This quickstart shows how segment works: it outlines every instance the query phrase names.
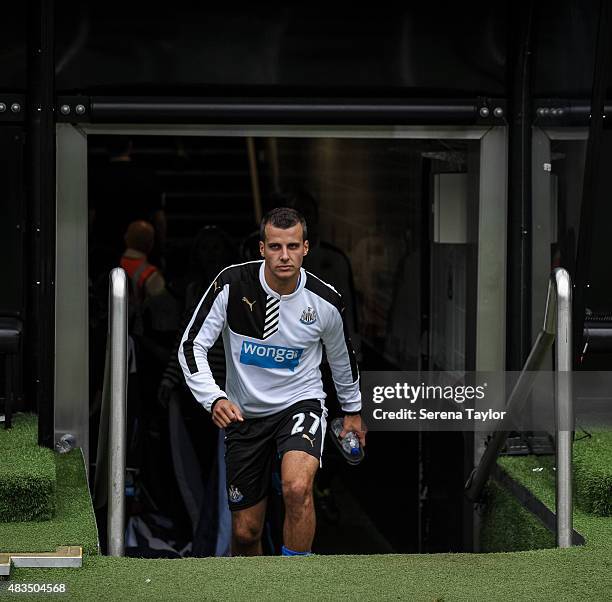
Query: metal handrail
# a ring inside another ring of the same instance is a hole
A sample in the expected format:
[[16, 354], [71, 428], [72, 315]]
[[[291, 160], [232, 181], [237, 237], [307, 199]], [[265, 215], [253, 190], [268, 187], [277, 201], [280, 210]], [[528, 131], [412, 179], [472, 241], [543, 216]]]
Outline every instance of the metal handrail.
[[[506, 409], [508, 415], [512, 415], [518, 411], [528, 398], [535, 376], [534, 372], [540, 369], [548, 350], [556, 338], [555, 412], [557, 433], [556, 442], [556, 503], [557, 545], [562, 548], [570, 547], [572, 543], [573, 524], [572, 509], [572, 448], [573, 426], [572, 361], [572, 297], [571, 280], [567, 270], [557, 267], [552, 273], [549, 282], [545, 314], [543, 327], [538, 335], [521, 373], [509, 397]], [[497, 457], [509, 434], [509, 430], [498, 430], [490, 440], [478, 466], [473, 471], [465, 486], [466, 496], [473, 501], [478, 500], [496, 462]]]
[[120, 557], [124, 555], [125, 501], [126, 432], [127, 379], [128, 343], [128, 288], [126, 272], [121, 268], [116, 268], [111, 271], [109, 279], [109, 319], [104, 380], [94, 490], [94, 501], [96, 508], [102, 507], [108, 502], [108, 519], [107, 523], [108, 555]]

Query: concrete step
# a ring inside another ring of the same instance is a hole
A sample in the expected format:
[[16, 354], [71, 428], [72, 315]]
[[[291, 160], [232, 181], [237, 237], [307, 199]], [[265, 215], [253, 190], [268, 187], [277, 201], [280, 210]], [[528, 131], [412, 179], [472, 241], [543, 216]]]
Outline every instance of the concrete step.
[[80, 568], [82, 565], [82, 559], [83, 555], [81, 546], [63, 546], [57, 548], [55, 552], [37, 552], [27, 553], [21, 552], [9, 553], [0, 553], [0, 576], [9, 576], [10, 572], [11, 566], [22, 568]]

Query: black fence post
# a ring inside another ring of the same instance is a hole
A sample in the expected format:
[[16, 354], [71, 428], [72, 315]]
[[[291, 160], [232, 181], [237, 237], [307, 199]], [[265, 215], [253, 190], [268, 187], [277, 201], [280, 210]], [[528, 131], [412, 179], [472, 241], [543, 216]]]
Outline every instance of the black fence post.
[[54, 319], [55, 241], [55, 135], [54, 110], [54, 0], [30, 0], [28, 7], [28, 51], [27, 134], [28, 229], [28, 272], [27, 327], [25, 359], [28, 395], [33, 401], [39, 415], [39, 444], [49, 447], [53, 447], [54, 431]]

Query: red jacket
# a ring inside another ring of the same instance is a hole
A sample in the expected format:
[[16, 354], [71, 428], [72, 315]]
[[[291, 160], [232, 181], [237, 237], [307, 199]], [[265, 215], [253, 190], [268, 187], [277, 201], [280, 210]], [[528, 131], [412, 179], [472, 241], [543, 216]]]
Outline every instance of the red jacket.
[[130, 280], [133, 293], [137, 296], [139, 301], [145, 300], [145, 283], [158, 269], [154, 266], [148, 263], [146, 257], [138, 257], [134, 258], [122, 256], [120, 266], [126, 271], [127, 275]]

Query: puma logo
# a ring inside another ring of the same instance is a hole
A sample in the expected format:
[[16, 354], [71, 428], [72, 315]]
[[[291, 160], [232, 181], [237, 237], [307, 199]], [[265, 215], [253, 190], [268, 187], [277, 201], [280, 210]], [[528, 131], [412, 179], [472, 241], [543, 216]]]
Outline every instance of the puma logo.
[[251, 302], [245, 297], [243, 297], [242, 300], [244, 302], [248, 305], [252, 313], [253, 309], [253, 306], [256, 302], [256, 300]]
[[311, 445], [314, 449], [314, 441], [315, 443], [314, 437], [312, 440], [306, 433], [302, 434], [302, 438], [304, 438], [308, 440], [311, 444]]
[[217, 293], [215, 292], [221, 288], [216, 280], [214, 282], [214, 292]]

